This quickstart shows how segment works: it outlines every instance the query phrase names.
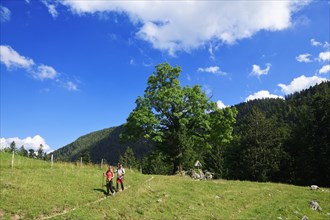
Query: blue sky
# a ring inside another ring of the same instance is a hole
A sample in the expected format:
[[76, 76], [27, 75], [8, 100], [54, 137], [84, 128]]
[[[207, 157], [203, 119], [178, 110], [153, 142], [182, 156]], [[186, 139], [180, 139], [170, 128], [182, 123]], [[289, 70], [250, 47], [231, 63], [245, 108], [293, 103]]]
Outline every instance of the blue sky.
[[183, 67], [180, 79], [182, 86], [200, 84], [203, 89], [220, 108], [236, 104], [257, 98], [279, 98], [329, 79], [330, 68], [329, 23], [330, 1], [295, 0], [287, 1], [113, 1], [27, 0], [23, 1], [1, 0], [0, 6], [1, 32], [1, 65], [1, 147], [7, 146], [14, 140], [17, 146], [36, 149], [42, 143], [46, 151], [55, 150], [90, 132], [123, 124], [135, 105], [136, 98], [143, 95], [149, 77], [155, 70], [155, 65], [165, 62]]

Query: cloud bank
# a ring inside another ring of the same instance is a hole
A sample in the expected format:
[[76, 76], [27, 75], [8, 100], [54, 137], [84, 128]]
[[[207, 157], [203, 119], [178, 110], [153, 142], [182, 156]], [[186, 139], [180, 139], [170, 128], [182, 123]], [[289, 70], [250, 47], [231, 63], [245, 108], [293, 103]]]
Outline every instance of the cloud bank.
[[207, 45], [208, 42], [216, 40], [223, 43], [230, 44], [234, 43], [238, 40], [251, 37], [260, 30], [273, 31], [278, 31], [283, 30], [289, 27], [293, 24], [292, 17], [299, 9], [309, 4], [311, 0], [297, 1], [299, 0], [283, 1], [97, 1], [81, 1], [63, 0], [57, 2], [68, 7], [74, 14], [81, 15], [112, 12], [127, 15], [133, 24], [138, 27], [135, 36], [148, 42], [156, 49], [166, 51], [173, 56], [178, 51], [188, 51]]
[[327, 62], [325, 61], [330, 61], [330, 51], [325, 51], [327, 52], [323, 52], [319, 53], [319, 60], [322, 61]]
[[226, 108], [226, 105], [220, 100], [219, 100], [215, 103], [217, 103], [217, 107], [220, 109], [222, 109]]
[[303, 74], [302, 76], [296, 78], [288, 85], [282, 84], [278, 84], [279, 87], [281, 87], [281, 91], [286, 95], [301, 91], [317, 84], [320, 84], [321, 82], [328, 81], [326, 78], [322, 78], [317, 76], [307, 77], [306, 78]]
[[262, 90], [260, 91], [259, 91], [253, 94], [254, 95], [250, 95], [244, 100], [246, 101], [250, 101], [256, 99], [274, 98], [279, 98], [283, 99], [283, 97], [281, 96], [276, 95], [272, 94], [270, 94], [270, 92], [266, 90]]
[[53, 151], [50, 146], [46, 143], [45, 139], [43, 138], [39, 135], [35, 135], [34, 137], [27, 137], [23, 139], [17, 138], [19, 137], [7, 138], [0, 138], [0, 149], [7, 148], [5, 147], [10, 147], [10, 145], [14, 140], [17, 149], [19, 149], [22, 145], [27, 150], [32, 149], [36, 151], [39, 149], [41, 143], [43, 146], [43, 151], [47, 153]]
[[330, 65], [325, 65], [319, 70], [319, 74], [326, 74], [330, 72]]

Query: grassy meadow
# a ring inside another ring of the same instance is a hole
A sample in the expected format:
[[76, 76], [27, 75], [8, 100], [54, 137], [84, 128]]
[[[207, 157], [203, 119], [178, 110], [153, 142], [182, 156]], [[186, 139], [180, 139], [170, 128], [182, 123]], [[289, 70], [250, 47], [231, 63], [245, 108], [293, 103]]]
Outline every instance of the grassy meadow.
[[[11, 167], [11, 154], [0, 152], [0, 219], [225, 219], [300, 219], [306, 215], [309, 220], [320, 219], [330, 219], [330, 195], [329, 188], [325, 188], [315, 191], [305, 187], [274, 183], [260, 183], [244, 181], [229, 181], [225, 180], [197, 181], [188, 177], [172, 176], [144, 175], [136, 171], [126, 170], [125, 184], [126, 190], [118, 193], [114, 196], [105, 197], [103, 193], [105, 189], [102, 185], [102, 172], [106, 172], [106, 166], [102, 169], [98, 166], [77, 165], [66, 163], [54, 163], [53, 167], [49, 162], [15, 156], [14, 168]], [[321, 212], [313, 210], [308, 206], [311, 200], [317, 201], [322, 208]]]

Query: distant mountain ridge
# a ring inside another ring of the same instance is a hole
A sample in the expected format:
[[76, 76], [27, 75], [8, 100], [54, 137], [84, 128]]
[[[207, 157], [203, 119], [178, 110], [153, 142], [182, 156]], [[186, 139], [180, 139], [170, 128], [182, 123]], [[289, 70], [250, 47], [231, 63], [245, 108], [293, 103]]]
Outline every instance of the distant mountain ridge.
[[112, 127], [89, 133], [80, 137], [75, 141], [53, 152], [54, 157], [58, 160], [63, 161], [76, 161], [81, 159], [79, 158], [88, 155], [91, 162], [96, 163], [100, 163], [101, 159], [106, 159], [109, 163], [113, 164], [118, 162], [120, 155], [123, 155], [128, 146], [132, 148], [137, 158], [140, 159], [148, 152], [152, 149], [152, 146], [145, 141], [142, 140], [137, 142], [125, 143], [121, 143], [119, 136], [122, 131], [123, 127], [121, 126], [116, 127]]

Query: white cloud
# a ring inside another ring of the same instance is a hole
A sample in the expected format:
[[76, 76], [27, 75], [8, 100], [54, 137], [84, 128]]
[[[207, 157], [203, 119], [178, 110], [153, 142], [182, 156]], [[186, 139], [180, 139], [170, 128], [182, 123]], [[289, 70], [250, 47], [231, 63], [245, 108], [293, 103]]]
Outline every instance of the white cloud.
[[299, 62], [303, 62], [307, 63], [308, 62], [312, 62], [312, 61], [309, 57], [312, 55], [308, 53], [304, 53], [306, 54], [300, 54], [300, 55], [296, 57], [296, 60]]
[[5, 22], [10, 21], [11, 16], [11, 12], [8, 8], [1, 5], [0, 6], [0, 20], [1, 22]]
[[214, 50], [212, 46], [213, 45], [210, 45], [208, 50], [210, 54], [210, 59], [215, 60]]
[[43, 139], [40, 135], [36, 135], [33, 137], [27, 137], [23, 139], [17, 138], [19, 137], [7, 138], [0, 138], [0, 149], [2, 149], [6, 147], [10, 147], [10, 145], [14, 140], [15, 142], [16, 148], [19, 149], [22, 145], [26, 150], [30, 149], [34, 149], [36, 152], [39, 148], [41, 143], [43, 146], [43, 151], [46, 152], [50, 152], [52, 151], [51, 147], [47, 144], [44, 138]]
[[58, 73], [53, 67], [45, 65], [41, 64], [43, 65], [38, 66], [37, 70], [34, 74], [33, 76], [37, 79], [43, 80], [46, 79], [53, 79], [58, 76]]
[[198, 68], [198, 71], [201, 72], [215, 73], [219, 72], [220, 68], [217, 66], [209, 66], [211, 67], [203, 68]]
[[220, 109], [226, 108], [226, 105], [220, 100], [219, 100], [215, 103], [217, 103], [217, 107]]
[[226, 75], [227, 73], [221, 71], [219, 66], [209, 66], [211, 67], [202, 68], [198, 68], [197, 70], [198, 72], [202, 72], [211, 73], [217, 75]]
[[270, 92], [266, 90], [262, 90], [260, 91], [259, 91], [253, 94], [254, 95], [250, 95], [244, 100], [247, 101], [248, 101], [256, 99], [274, 98], [279, 98], [283, 99], [283, 97], [281, 96], [276, 95], [268, 93]]
[[215, 42], [211, 42], [209, 46], [209, 47], [208, 51], [210, 55], [210, 59], [213, 60], [215, 60], [215, 52], [219, 49], [220, 45], [219, 43]]
[[329, 72], [330, 72], [330, 65], [325, 65], [319, 70], [319, 74], [325, 74]]
[[326, 48], [330, 48], [328, 47], [330, 46], [328, 42], [326, 41], [323, 43], [320, 42], [314, 39], [311, 39], [311, 45], [316, 47], [319, 46]]
[[78, 87], [77, 84], [76, 84], [71, 81], [66, 81], [63, 84], [63, 80], [58, 79], [59, 73], [52, 67], [47, 65], [41, 64], [39, 65], [35, 64], [33, 60], [29, 58], [25, 57], [21, 55], [9, 46], [5, 45], [0, 45], [0, 60], [9, 70], [14, 67], [22, 68], [26, 70], [34, 79], [42, 80], [47, 79], [54, 80], [63, 87], [70, 91], [78, 91]]
[[204, 46], [210, 41], [217, 40], [215, 41], [231, 44], [238, 40], [250, 37], [254, 34], [261, 30], [272, 31], [278, 31], [286, 29], [292, 25], [292, 15], [304, 6], [310, 3], [310, 0], [300, 1], [293, 0], [291, 1], [80, 1], [64, 0], [59, 2], [70, 8], [72, 12], [78, 15], [109, 12], [124, 13], [128, 15], [132, 23], [139, 28], [135, 35], [141, 39], [150, 42], [155, 49], [164, 50], [173, 55], [178, 51], [188, 51]]
[[8, 68], [17, 67], [27, 69], [31, 68], [34, 64], [34, 62], [32, 59], [22, 56], [9, 46], [7, 45], [0, 45], [0, 61]]
[[78, 87], [75, 83], [71, 81], [67, 81], [64, 85], [65, 88], [70, 91], [78, 91]]
[[54, 4], [49, 3], [49, 2], [48, 0], [44, 0], [42, 1], [44, 5], [48, 8], [48, 12], [51, 14], [53, 18], [56, 18], [58, 15], [58, 13], [56, 9], [56, 5]]
[[311, 45], [314, 46], [322, 46], [322, 43], [317, 41], [318, 40], [313, 39], [309, 40], [311, 41]]
[[315, 76], [310, 77], [306, 77], [303, 75], [299, 77], [294, 79], [293, 80], [289, 85], [282, 84], [278, 84], [278, 86], [282, 88], [282, 92], [287, 95], [287, 94], [291, 94], [295, 92], [298, 92], [302, 90], [307, 89], [310, 87], [320, 83], [324, 81], [328, 81], [327, 79]]
[[327, 52], [321, 52], [319, 55], [319, 60], [322, 61], [330, 61], [330, 51], [325, 51]]
[[260, 66], [259, 66], [255, 64], [253, 65], [252, 70], [250, 74], [258, 77], [262, 75], [267, 75], [270, 69], [271, 65], [272, 64], [268, 63], [267, 62], [266, 67], [265, 69], [261, 69]]

